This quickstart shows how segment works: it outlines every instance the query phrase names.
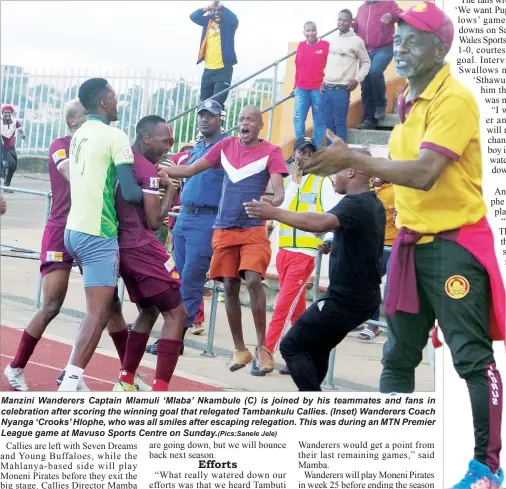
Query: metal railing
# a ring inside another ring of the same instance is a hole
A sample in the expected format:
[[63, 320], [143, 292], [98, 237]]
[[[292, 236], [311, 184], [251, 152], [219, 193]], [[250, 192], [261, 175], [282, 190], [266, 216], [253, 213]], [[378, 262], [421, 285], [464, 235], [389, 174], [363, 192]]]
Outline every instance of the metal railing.
[[[199, 103], [200, 93], [200, 77], [179, 77], [149, 69], [140, 71], [122, 70], [96, 70], [67, 68], [63, 70], [21, 68], [1, 66], [1, 104], [11, 104], [15, 109], [15, 119], [19, 120], [26, 135], [26, 140], [22, 140], [18, 135], [17, 150], [20, 155], [46, 156], [51, 141], [68, 133], [62, 110], [66, 103], [77, 96], [79, 85], [92, 76], [100, 76], [106, 78], [115, 89], [118, 99], [118, 120], [115, 124], [125, 132], [133, 141], [137, 122], [146, 115], [154, 114], [176, 121], [172, 124], [176, 145], [191, 141], [198, 132], [195, 115], [186, 118], [174, 117]], [[252, 104], [260, 106], [281, 89], [280, 83], [274, 88], [272, 78], [247, 77], [250, 83], [235, 83], [236, 88], [230, 95], [225, 105], [226, 114], [225, 127], [234, 126], [237, 122], [240, 110], [244, 105]]]
[[[118, 99], [118, 120], [116, 124], [133, 140], [136, 124], [140, 118], [150, 114], [160, 115], [172, 123], [177, 150], [180, 144], [193, 140], [198, 132], [195, 110], [200, 102], [200, 76], [187, 77], [170, 75], [166, 72], [151, 69], [139, 70], [114, 70], [69, 68], [53, 70], [48, 68], [29, 68], [1, 65], [1, 103], [13, 105], [16, 112], [15, 117], [20, 121], [26, 134], [26, 141], [17, 140], [17, 150], [20, 155], [46, 155], [49, 145], [53, 140], [66, 134], [67, 130], [63, 115], [65, 103], [77, 96], [79, 86], [88, 78], [98, 76], [106, 78], [116, 91]], [[270, 100], [270, 107], [263, 112], [270, 111], [267, 127], [267, 140], [271, 139], [273, 128], [273, 112], [283, 88], [283, 82], [280, 78], [281, 64], [296, 54], [293, 51], [246, 77], [233, 82], [229, 87], [213, 97], [229, 94], [225, 104], [226, 117], [224, 124], [225, 130], [231, 132], [237, 124], [241, 109], [246, 105], [255, 105], [261, 108]], [[321, 37], [327, 37], [338, 29], [334, 28]]]
[[[52, 193], [14, 187], [6, 187], [2, 185], [0, 187], [3, 191], [40, 196], [45, 197], [45, 206], [43, 227], [45, 227], [50, 215], [52, 197]], [[11, 250], [26, 253], [38, 253], [40, 256], [40, 250], [30, 249], [4, 243], [0, 243], [0, 247], [4, 248], [8, 248]], [[42, 287], [42, 276], [39, 271], [37, 282], [35, 296], [35, 308], [39, 309], [41, 301], [40, 302]]]
[[[265, 74], [268, 70], [273, 69], [273, 73], [270, 96], [271, 105], [262, 112], [263, 113], [270, 111], [269, 115], [267, 131], [267, 140], [271, 141], [273, 126], [273, 110], [274, 108], [292, 97], [292, 95], [287, 96], [281, 101], [277, 102], [279, 87], [280, 87], [279, 76], [279, 68], [281, 63], [294, 56], [297, 51], [295, 50], [269, 64], [263, 68], [244, 78], [232, 84], [228, 87], [214, 95], [212, 98], [218, 98], [228, 94], [233, 90], [237, 88], [260, 75]], [[184, 111], [168, 120], [169, 123], [173, 123], [186, 116], [190, 116], [196, 118], [195, 112], [200, 102], [197, 102], [194, 106], [190, 107]], [[235, 122], [230, 125], [227, 120], [225, 127], [227, 133], [233, 132], [237, 124], [238, 113], [236, 113], [234, 118]], [[337, 31], [338, 26], [322, 35], [321, 38], [324, 38]], [[249, 105], [250, 103], [242, 105]]]

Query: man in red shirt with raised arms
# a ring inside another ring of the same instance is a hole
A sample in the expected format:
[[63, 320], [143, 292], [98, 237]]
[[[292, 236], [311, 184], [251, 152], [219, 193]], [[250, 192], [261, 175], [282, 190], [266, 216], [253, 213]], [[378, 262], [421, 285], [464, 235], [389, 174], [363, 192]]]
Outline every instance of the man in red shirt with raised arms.
[[280, 148], [258, 137], [263, 126], [261, 110], [254, 106], [245, 106], [241, 112], [238, 127], [239, 137], [227, 137], [213, 146], [206, 155], [190, 165], [168, 168], [165, 172], [171, 177], [187, 178], [211, 168], [223, 168], [225, 172], [222, 194], [212, 240], [213, 252], [210, 269], [210, 278], [223, 281], [225, 292], [225, 306], [235, 348], [230, 370], [235, 371], [246, 366], [254, 358], [244, 344], [239, 296], [241, 279], [245, 280], [250, 296], [251, 307], [257, 335], [256, 357], [252, 369], [252, 375], [265, 375], [275, 369], [272, 355], [265, 346], [266, 322], [266, 298], [262, 283], [271, 258], [271, 249], [265, 224], [261, 220], [249, 218], [243, 206], [245, 201], [267, 199], [264, 195], [268, 181], [271, 180], [274, 192], [272, 204], [277, 207], [284, 201], [283, 177], [289, 173]]

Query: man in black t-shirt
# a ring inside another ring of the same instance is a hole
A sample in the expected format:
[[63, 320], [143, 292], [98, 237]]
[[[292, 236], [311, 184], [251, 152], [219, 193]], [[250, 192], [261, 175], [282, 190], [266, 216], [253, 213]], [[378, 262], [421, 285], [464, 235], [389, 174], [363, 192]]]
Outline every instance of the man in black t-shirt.
[[386, 216], [383, 204], [369, 188], [369, 176], [355, 169], [346, 169], [337, 174], [334, 187], [337, 193], [346, 195], [333, 209], [326, 213], [294, 212], [272, 207], [267, 201], [244, 203], [249, 217], [264, 220], [272, 219], [307, 232], [320, 233], [334, 231], [331, 253], [333, 265], [329, 272], [330, 282], [326, 296], [306, 310], [288, 332], [281, 343], [280, 350], [295, 383], [300, 391], [319, 391], [326, 374], [331, 350], [345, 338], [348, 333], [370, 318], [381, 302], [380, 286]]

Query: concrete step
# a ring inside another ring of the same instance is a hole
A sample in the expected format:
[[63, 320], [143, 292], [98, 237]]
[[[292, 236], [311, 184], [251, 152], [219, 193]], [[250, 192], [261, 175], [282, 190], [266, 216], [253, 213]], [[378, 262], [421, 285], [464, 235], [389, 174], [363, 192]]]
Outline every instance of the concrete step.
[[400, 124], [400, 118], [398, 114], [390, 113], [391, 114], [386, 114], [386, 116], [384, 120], [378, 122], [378, 128], [385, 129], [393, 129], [396, 125]]
[[354, 144], [366, 146], [372, 145], [387, 145], [389, 140], [391, 131], [385, 130], [368, 130], [348, 129], [348, 144]]

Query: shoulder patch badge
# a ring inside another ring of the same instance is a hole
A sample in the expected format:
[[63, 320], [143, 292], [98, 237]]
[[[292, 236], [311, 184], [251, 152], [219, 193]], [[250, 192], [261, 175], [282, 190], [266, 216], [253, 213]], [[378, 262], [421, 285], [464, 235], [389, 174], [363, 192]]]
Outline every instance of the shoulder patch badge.
[[159, 190], [160, 186], [159, 184], [160, 182], [160, 178], [158, 177], [150, 177], [150, 189], [157, 190]]
[[127, 159], [129, 160], [134, 158], [134, 156], [132, 150], [129, 146], [125, 146], [127, 147], [123, 147], [123, 156]]
[[52, 154], [52, 158], [55, 164], [59, 162], [61, 160], [67, 158], [67, 154], [65, 149], [60, 149], [58, 150]]
[[46, 262], [62, 262], [63, 260], [63, 252], [49, 251], [47, 251], [46, 256]]

